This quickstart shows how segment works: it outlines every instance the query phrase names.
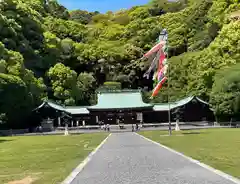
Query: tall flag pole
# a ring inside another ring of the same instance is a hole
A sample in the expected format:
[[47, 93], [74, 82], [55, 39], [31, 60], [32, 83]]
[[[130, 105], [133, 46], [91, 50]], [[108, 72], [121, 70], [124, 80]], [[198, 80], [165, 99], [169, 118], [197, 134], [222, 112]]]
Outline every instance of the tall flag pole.
[[153, 80], [157, 83], [153, 90], [151, 97], [150, 96], [151, 99], [155, 97], [161, 89], [164, 83], [168, 80], [168, 107], [169, 131], [169, 135], [173, 134], [172, 133], [171, 124], [171, 113], [170, 100], [169, 87], [170, 83], [169, 81], [170, 73], [167, 59], [168, 57], [168, 44], [167, 46], [168, 38], [168, 33], [166, 29], [163, 29], [160, 34], [158, 40], [157, 44], [145, 54], [144, 54], [143, 58], [150, 58], [150, 56], [154, 55], [154, 59], [153, 59], [149, 68], [146, 72], [143, 77], [147, 77], [148, 79], [151, 72], [155, 70], [153, 78]]
[[[173, 135], [172, 134], [172, 130], [171, 119], [171, 112], [170, 97], [170, 66], [171, 66], [169, 62], [168, 63], [168, 73], [167, 71], [168, 79], [168, 86], [167, 84], [168, 88], [168, 113], [169, 127], [169, 136]], [[167, 53], [167, 59], [168, 57], [168, 51]]]

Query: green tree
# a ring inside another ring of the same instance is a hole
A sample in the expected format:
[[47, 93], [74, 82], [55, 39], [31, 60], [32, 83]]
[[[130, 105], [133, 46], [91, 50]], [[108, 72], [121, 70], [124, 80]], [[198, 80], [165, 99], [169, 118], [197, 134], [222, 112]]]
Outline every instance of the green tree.
[[109, 82], [105, 82], [98, 90], [101, 90], [99, 91], [104, 90], [102, 91], [107, 90], [121, 90], [121, 83], [120, 82], [108, 81]]
[[172, 1], [164, 0], [152, 0], [151, 2], [150, 0], [150, 5], [152, 14], [155, 15], [161, 15], [163, 13], [173, 12], [177, 12], [183, 9], [187, 6], [187, 0]]
[[51, 81], [52, 89], [54, 93], [54, 97], [58, 100], [63, 104], [68, 105], [75, 105], [77, 96], [82, 94], [78, 94], [76, 90], [77, 90], [76, 84], [77, 82], [77, 73], [69, 68], [60, 63], [59, 63], [52, 67], [50, 68], [47, 74]]
[[91, 99], [91, 95], [93, 92], [95, 88], [95, 81], [94, 77], [90, 74], [86, 73], [82, 73], [78, 76], [76, 72], [67, 67], [60, 63], [58, 63], [48, 71], [48, 77], [50, 78], [52, 87], [54, 94], [55, 99], [59, 101], [61, 104], [69, 105], [86, 104]]
[[235, 118], [239, 119], [240, 117], [240, 77], [239, 79], [240, 71], [240, 65], [238, 62], [238, 64], [219, 71], [216, 75], [210, 98], [210, 101], [214, 109], [215, 113], [220, 119], [228, 117], [229, 119], [231, 118]]
[[1, 95], [0, 104], [0, 114], [5, 115], [1, 117], [3, 121], [4, 119], [8, 124], [4, 126], [7, 128], [20, 128], [24, 127], [24, 120], [30, 115], [31, 111], [34, 107], [33, 100], [34, 100], [32, 94], [34, 93], [29, 93], [29, 89], [28, 87], [23, 80], [18, 77], [13, 75], [0, 73], [0, 97]]
[[96, 87], [96, 81], [92, 74], [84, 72], [85, 73], [80, 73], [77, 79], [77, 87], [81, 95], [78, 99], [78, 105], [91, 105], [92, 101], [93, 100], [94, 100], [95, 91]]
[[70, 20], [67, 21], [62, 19], [58, 19], [51, 17], [46, 17], [44, 23], [46, 31], [47, 30], [53, 33], [58, 37], [61, 39], [69, 38], [77, 42], [81, 42], [84, 41], [87, 32], [85, 26], [74, 21], [70, 21]]
[[50, 13], [53, 17], [58, 18], [64, 19], [66, 20], [70, 18], [70, 16], [68, 10], [63, 6], [58, 3], [57, 0], [45, 0], [47, 1], [47, 4], [46, 8], [49, 14]]
[[95, 11], [96, 12], [91, 12], [80, 10], [73, 10], [75, 11], [71, 11], [70, 14], [70, 20], [72, 20], [78, 22], [82, 24], [87, 24], [91, 22], [92, 21], [92, 17], [99, 14], [99, 12]]

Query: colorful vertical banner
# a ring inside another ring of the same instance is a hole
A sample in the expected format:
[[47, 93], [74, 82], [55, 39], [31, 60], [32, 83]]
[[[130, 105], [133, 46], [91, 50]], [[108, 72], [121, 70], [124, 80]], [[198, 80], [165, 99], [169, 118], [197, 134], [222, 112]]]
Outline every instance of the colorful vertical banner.
[[144, 54], [143, 58], [148, 58], [153, 55], [155, 55], [148, 70], [147, 71], [143, 76], [148, 78], [152, 71], [154, 71], [153, 80], [157, 82], [157, 84], [154, 88], [151, 98], [155, 97], [158, 93], [167, 79], [167, 71], [168, 67], [167, 58], [168, 50], [167, 48], [168, 34], [166, 29], [163, 29], [159, 36], [157, 44], [145, 54]]

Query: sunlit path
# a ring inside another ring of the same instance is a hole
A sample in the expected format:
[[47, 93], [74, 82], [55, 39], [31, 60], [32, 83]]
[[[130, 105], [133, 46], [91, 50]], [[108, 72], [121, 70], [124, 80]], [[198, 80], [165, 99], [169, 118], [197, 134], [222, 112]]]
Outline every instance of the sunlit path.
[[73, 181], [72, 184], [101, 184], [105, 183], [110, 184], [163, 184], [232, 184], [234, 183], [180, 156], [146, 140], [135, 133], [120, 133], [116, 134], [112, 134], [107, 141], [93, 157], [92, 159]]

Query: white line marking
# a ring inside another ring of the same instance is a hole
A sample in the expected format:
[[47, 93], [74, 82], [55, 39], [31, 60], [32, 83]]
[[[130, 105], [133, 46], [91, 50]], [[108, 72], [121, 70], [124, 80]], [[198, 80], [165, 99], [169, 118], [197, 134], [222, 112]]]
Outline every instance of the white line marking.
[[220, 176], [237, 184], [240, 184], [240, 180], [221, 171], [213, 168], [203, 163], [202, 163], [199, 161], [185, 155], [172, 149], [161, 144], [152, 140], [141, 135], [137, 133], [134, 134], [136, 134], [144, 139], [153, 143], [163, 148], [167, 149], [167, 150], [176, 154], [183, 157], [188, 160], [214, 173]]
[[61, 184], [70, 184], [83, 169], [91, 160], [94, 154], [95, 155], [96, 153], [103, 145], [112, 134], [110, 133], [95, 149], [86, 157], [88, 158], [83, 159], [85, 160], [81, 162], [70, 174]]

